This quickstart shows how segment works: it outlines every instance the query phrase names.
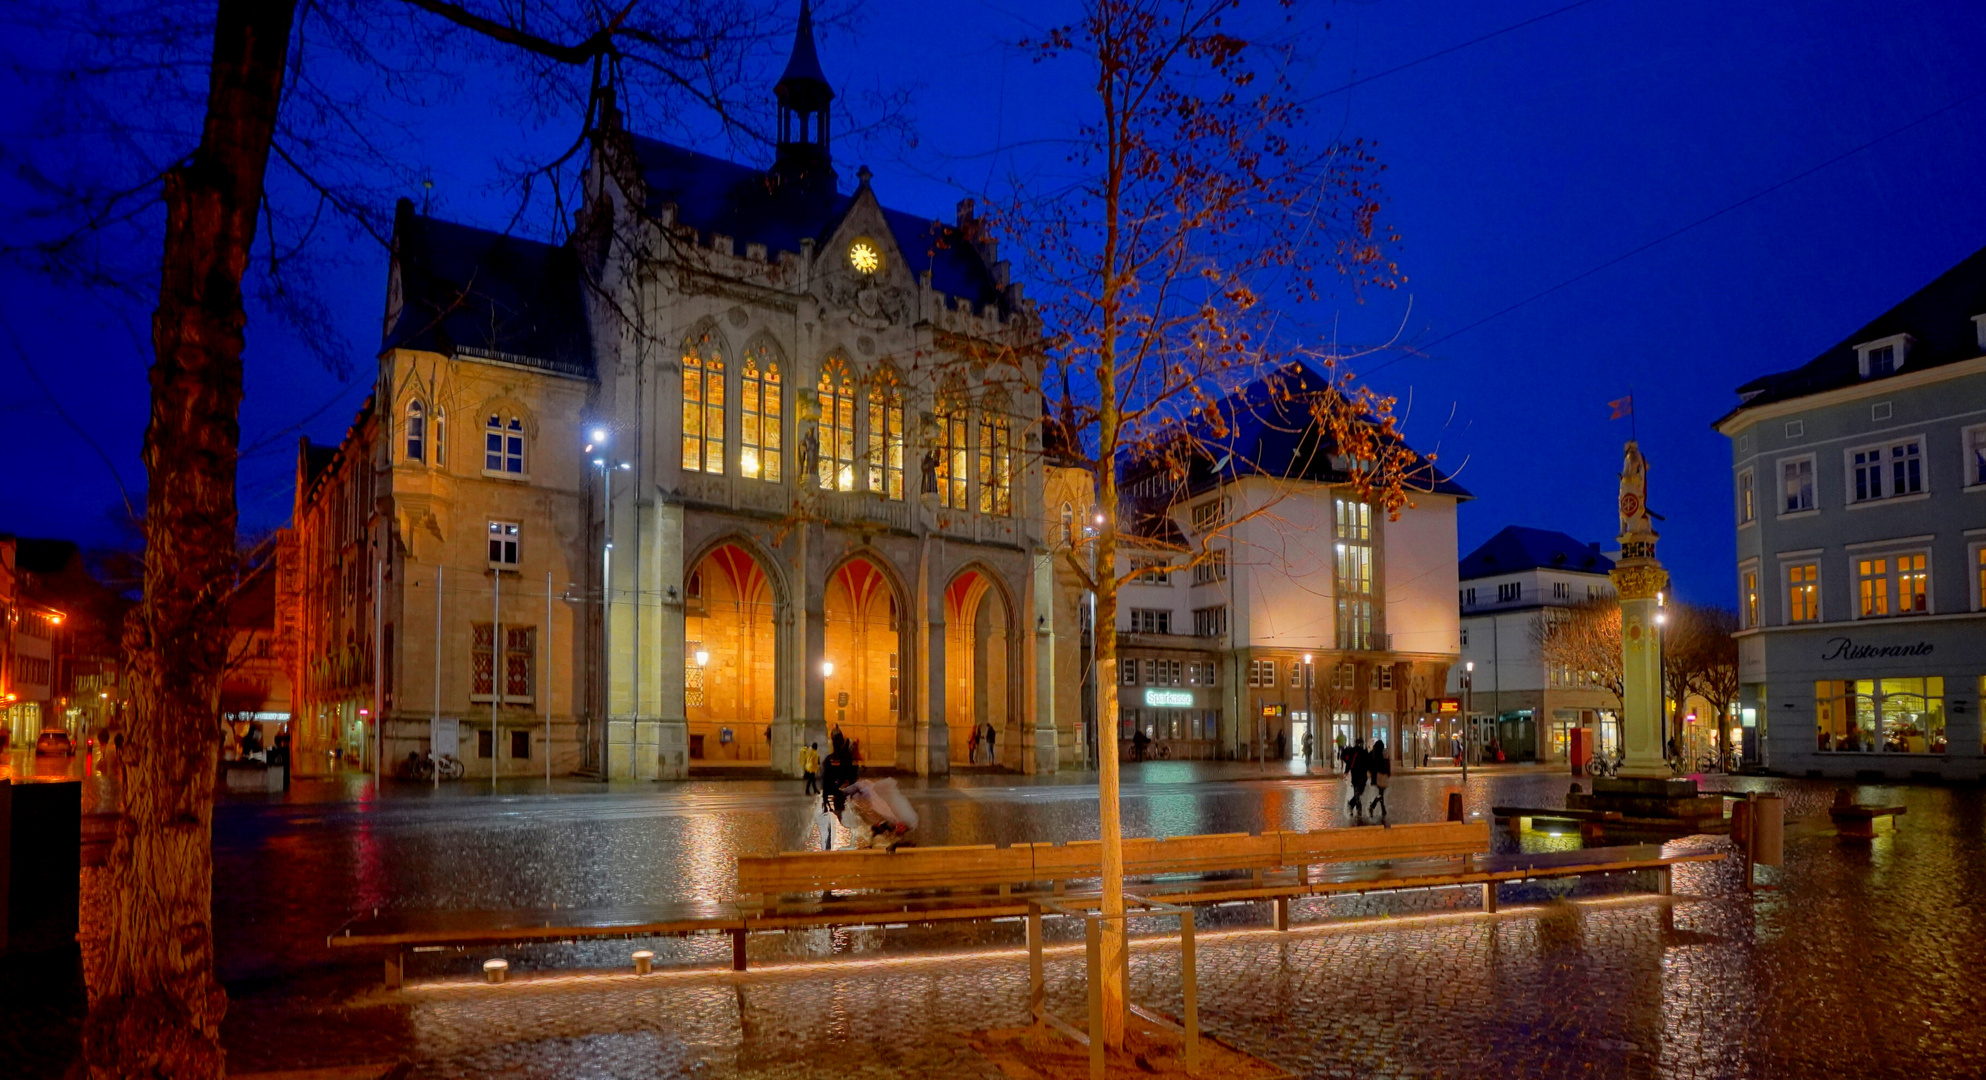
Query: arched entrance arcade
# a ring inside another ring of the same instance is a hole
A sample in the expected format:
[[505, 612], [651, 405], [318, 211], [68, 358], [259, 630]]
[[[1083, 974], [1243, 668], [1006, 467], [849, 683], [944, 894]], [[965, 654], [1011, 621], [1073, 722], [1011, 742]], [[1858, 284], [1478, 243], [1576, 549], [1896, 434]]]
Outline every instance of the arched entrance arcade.
[[867, 556], [858, 555], [841, 563], [829, 576], [823, 596], [825, 726], [830, 736], [837, 730], [856, 743], [861, 764], [867, 767], [891, 767], [897, 763], [899, 723], [910, 704], [905, 694], [905, 670], [900, 631], [905, 604], [889, 574]]
[[767, 766], [770, 757], [769, 726], [776, 714], [779, 665], [776, 613], [779, 601], [775, 585], [756, 556], [738, 543], [724, 541], [705, 554], [686, 575], [684, 615], [685, 708], [692, 764]]
[[[1025, 759], [1019, 673], [1023, 670], [1014, 633], [1018, 618], [1005, 591], [987, 570], [974, 566], [959, 572], [945, 590], [945, 700], [951, 762], [956, 765], [1004, 765], [1018, 770]], [[990, 752], [986, 735], [992, 733]]]

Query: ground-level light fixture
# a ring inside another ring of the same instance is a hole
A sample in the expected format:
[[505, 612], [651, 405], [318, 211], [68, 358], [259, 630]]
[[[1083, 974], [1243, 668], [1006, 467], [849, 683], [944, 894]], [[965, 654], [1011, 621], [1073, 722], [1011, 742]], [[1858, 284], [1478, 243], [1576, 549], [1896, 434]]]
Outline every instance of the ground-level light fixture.
[[834, 663], [830, 660], [823, 660], [821, 664], [821, 671], [823, 678], [831, 678], [834, 670]]
[[639, 950], [632, 954], [635, 973], [639, 975], [646, 975], [651, 973], [654, 954], [649, 950]]
[[494, 984], [499, 984], [505, 982], [509, 966], [506, 960], [500, 959], [491, 959], [484, 962], [482, 966], [487, 982]]
[[707, 666], [709, 659], [709, 651], [700, 649], [695, 652], [694, 657], [695, 662], [699, 667], [703, 667]]

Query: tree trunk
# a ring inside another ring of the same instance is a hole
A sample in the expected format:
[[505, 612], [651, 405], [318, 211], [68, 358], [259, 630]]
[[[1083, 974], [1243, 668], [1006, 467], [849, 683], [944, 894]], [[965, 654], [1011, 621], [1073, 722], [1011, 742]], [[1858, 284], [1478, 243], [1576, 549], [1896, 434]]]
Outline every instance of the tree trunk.
[[220, 0], [205, 124], [197, 152], [165, 177], [167, 220], [151, 373], [152, 409], [144, 444], [148, 481], [144, 602], [126, 628], [134, 707], [124, 739], [116, 840], [85, 907], [84, 955], [91, 1010], [83, 1035], [83, 1070], [91, 1078], [220, 1078], [226, 1070], [218, 1033], [227, 998], [215, 976], [211, 907], [211, 820], [219, 745], [219, 681], [226, 654], [225, 607], [233, 584], [237, 517], [235, 490], [245, 317], [240, 284], [252, 247], [283, 78], [294, 9], [293, 0]]

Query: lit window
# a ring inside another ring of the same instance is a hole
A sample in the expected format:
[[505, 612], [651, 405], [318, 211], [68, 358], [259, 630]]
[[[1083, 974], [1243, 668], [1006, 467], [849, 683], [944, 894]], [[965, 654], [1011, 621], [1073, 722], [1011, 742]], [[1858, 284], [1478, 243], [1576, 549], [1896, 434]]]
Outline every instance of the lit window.
[[989, 406], [983, 413], [979, 429], [980, 444], [979, 459], [980, 480], [979, 495], [979, 512], [1003, 517], [1011, 513], [1012, 434], [1011, 421]]
[[1888, 560], [1883, 558], [1857, 560], [1857, 577], [1860, 615], [1866, 618], [1889, 615], [1888, 592]]
[[1973, 554], [1975, 569], [1976, 598], [1978, 605], [1982, 610], [1986, 610], [1986, 544], [1974, 549]]
[[488, 560], [491, 565], [502, 567], [514, 567], [518, 565], [520, 525], [513, 522], [489, 521], [488, 526]]
[[949, 509], [964, 510], [967, 506], [967, 471], [968, 467], [967, 408], [963, 391], [955, 383], [940, 394], [938, 403], [939, 445], [937, 475], [941, 505]]
[[782, 407], [780, 370], [768, 348], [760, 344], [746, 351], [741, 372], [741, 403], [740, 475], [777, 484], [782, 478]]
[[886, 367], [879, 370], [871, 382], [869, 392], [868, 441], [868, 488], [892, 500], [904, 500], [904, 395], [902, 385], [894, 372]]
[[855, 398], [852, 380], [845, 361], [838, 356], [829, 358], [823, 366], [817, 386], [820, 405], [818, 483], [823, 490], [853, 491], [855, 471]]
[[1818, 588], [1818, 565], [1810, 563], [1792, 565], [1787, 568], [1788, 584], [1788, 619], [1792, 624], [1819, 621]]
[[1748, 569], [1742, 573], [1742, 594], [1744, 609], [1744, 624], [1746, 628], [1757, 628], [1760, 624], [1760, 612], [1758, 582], [1758, 571]]
[[1943, 677], [1918, 677], [1819, 681], [1814, 684], [1819, 745], [1821, 751], [1864, 753], [1946, 753], [1947, 749]]
[[706, 333], [685, 343], [682, 359], [682, 469], [720, 474], [724, 471], [725, 401], [725, 375], [722, 357], [710, 335]]
[[1896, 558], [1897, 576], [1896, 601], [1899, 614], [1925, 613], [1928, 609], [1928, 584], [1927, 555], [1919, 553], [1902, 555]]
[[419, 399], [409, 400], [406, 410], [406, 432], [405, 453], [407, 461], [418, 462], [426, 461], [427, 420], [424, 405]]
[[1371, 507], [1367, 503], [1343, 498], [1334, 500], [1336, 615], [1336, 647], [1343, 649], [1368, 649], [1372, 647], [1374, 634], [1374, 593]]

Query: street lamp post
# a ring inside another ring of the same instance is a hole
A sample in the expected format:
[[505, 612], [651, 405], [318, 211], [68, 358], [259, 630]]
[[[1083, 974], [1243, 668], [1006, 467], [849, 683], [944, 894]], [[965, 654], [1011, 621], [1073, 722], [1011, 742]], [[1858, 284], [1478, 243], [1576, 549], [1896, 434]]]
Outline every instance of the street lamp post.
[[[1302, 659], [1304, 667], [1303, 673], [1306, 695], [1306, 734], [1310, 736], [1313, 745], [1319, 745], [1317, 718], [1314, 703], [1313, 655], [1309, 653], [1304, 653]], [[1311, 756], [1306, 751], [1305, 770], [1307, 776], [1311, 766]]]
[[1468, 778], [1468, 765], [1473, 752], [1474, 734], [1473, 693], [1473, 661], [1465, 661], [1462, 684], [1465, 696], [1464, 713], [1464, 737], [1461, 757], [1462, 765], [1462, 777], [1466, 785]]
[[[601, 710], [611, 712], [611, 569], [613, 542], [612, 495], [612, 472], [631, 470], [631, 463], [624, 461], [610, 462], [604, 451], [611, 432], [603, 427], [592, 429], [590, 442], [586, 444], [585, 452], [592, 455], [591, 464], [600, 470], [602, 480], [603, 512], [602, 589]], [[591, 716], [588, 720], [586, 758], [595, 761]], [[602, 773], [606, 768], [605, 763], [601, 762]]]

